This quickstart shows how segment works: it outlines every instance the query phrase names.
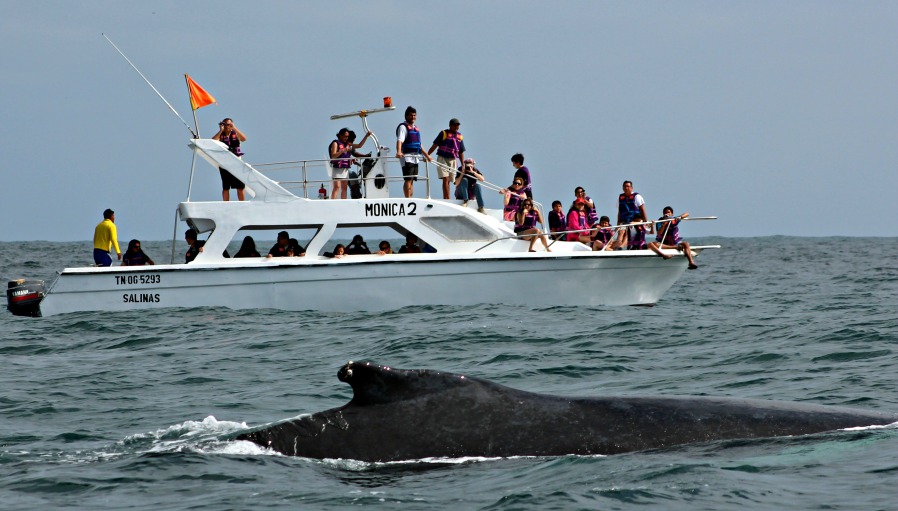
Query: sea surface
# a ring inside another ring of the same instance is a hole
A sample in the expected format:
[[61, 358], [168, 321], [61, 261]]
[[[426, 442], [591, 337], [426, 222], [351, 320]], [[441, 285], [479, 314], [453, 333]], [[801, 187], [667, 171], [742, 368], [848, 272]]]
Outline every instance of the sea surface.
[[[460, 307], [419, 306], [378, 313], [351, 313], [353, 296], [347, 296], [347, 313], [252, 311], [204, 308], [127, 313], [77, 313], [44, 318], [20, 318], [0, 310], [0, 509], [337, 509], [360, 505], [372, 509], [533, 509], [797, 509], [898, 510], [898, 426], [786, 438], [715, 442], [613, 456], [439, 460], [381, 464], [289, 458], [232, 438], [249, 428], [346, 404], [352, 392], [335, 374], [346, 361], [365, 359], [400, 368], [428, 368], [467, 374], [525, 390], [572, 396], [627, 395], [729, 396], [846, 406], [898, 413], [898, 238], [695, 238], [697, 244], [721, 244], [723, 249], [701, 253], [698, 271], [687, 271], [655, 307], [519, 307], [477, 303], [476, 281], [471, 283], [471, 305]], [[52, 279], [59, 268], [87, 263], [90, 243], [0, 243], [0, 278], [28, 277]], [[145, 242], [144, 247], [158, 262], [167, 260], [171, 242]]]

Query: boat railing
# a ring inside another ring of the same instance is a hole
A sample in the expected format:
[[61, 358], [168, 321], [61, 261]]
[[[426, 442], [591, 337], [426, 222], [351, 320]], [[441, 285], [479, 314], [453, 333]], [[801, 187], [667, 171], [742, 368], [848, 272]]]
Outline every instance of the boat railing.
[[[328, 189], [333, 180], [331, 176], [332, 169], [331, 165], [332, 159], [317, 159], [313, 160], [300, 160], [265, 163], [254, 163], [252, 166], [295, 195], [305, 198], [311, 198], [318, 197], [320, 188]], [[334, 160], [347, 160], [351, 162], [350, 172], [356, 172], [356, 179], [364, 179], [361, 165], [367, 160], [377, 161], [382, 159], [385, 166], [400, 166], [395, 156], [362, 156]], [[457, 172], [457, 170], [437, 161], [424, 161], [424, 176], [417, 176], [424, 181], [426, 190], [426, 198], [431, 199], [430, 185], [431, 181], [431, 165], [435, 170], [440, 170]], [[505, 193], [507, 188], [485, 180], [477, 183], [482, 188], [500, 193]], [[398, 168], [396, 172], [387, 172], [386, 182], [387, 186], [392, 183], [400, 183], [405, 181]], [[543, 205], [534, 200], [535, 207], [543, 214]]]

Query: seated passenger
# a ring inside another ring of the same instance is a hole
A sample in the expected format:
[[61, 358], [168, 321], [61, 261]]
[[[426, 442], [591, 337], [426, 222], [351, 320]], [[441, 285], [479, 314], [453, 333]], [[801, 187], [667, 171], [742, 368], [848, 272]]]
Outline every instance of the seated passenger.
[[288, 240], [287, 255], [289, 257], [301, 257], [305, 256], [305, 250], [294, 237]]
[[345, 249], [347, 255], [363, 255], [371, 253], [366, 243], [361, 235], [355, 235], [350, 244]]
[[271, 248], [267, 256], [268, 258], [277, 257], [286, 257], [288, 256], [287, 252], [290, 240], [289, 235], [287, 231], [280, 231], [277, 236], [277, 241], [275, 245]]
[[499, 192], [505, 195], [504, 202], [504, 211], [503, 216], [506, 221], [514, 221], [518, 210], [520, 209], [520, 204], [526, 196], [523, 190], [524, 184], [522, 178], [516, 177], [509, 189], [503, 189]]
[[530, 241], [529, 252], [534, 252], [533, 247], [537, 238], [539, 238], [547, 252], [552, 252], [548, 247], [546, 238], [536, 226], [538, 224], [545, 226], [540, 212], [533, 206], [532, 200], [528, 198], [523, 200], [521, 208], [516, 216], [515, 233], [519, 235], [533, 235], [531, 236], [524, 236], [522, 239]]
[[477, 211], [485, 214], [484, 203], [479, 182], [485, 179], [482, 173], [475, 166], [475, 161], [470, 158], [466, 158], [462, 167], [459, 168], [455, 182], [456, 190], [456, 199], [462, 200], [462, 207], [467, 207], [467, 203], [471, 198], [475, 199], [478, 207]]
[[[552, 204], [552, 209], [548, 214], [550, 232], [554, 233], [566, 231], [566, 218], [563, 210], [563, 206], [561, 202], [555, 199]], [[564, 239], [564, 234], [553, 234], [552, 237], [555, 240]]]
[[129, 243], [127, 251], [123, 256], [122, 261], [122, 266], [133, 266], [154, 265], [154, 261], [142, 251], [140, 240], [132, 239]]
[[333, 252], [326, 252], [322, 255], [329, 258], [337, 258], [339, 259], [345, 257], [346, 253], [344, 245], [338, 243], [335, 247]]
[[614, 233], [610, 223], [610, 218], [607, 216], [602, 216], [599, 220], [597, 227], [594, 231], [594, 235], [592, 237], [592, 246], [594, 251], [608, 250], [612, 250], [612, 244], [609, 242], [612, 240]]
[[406, 236], [406, 244], [401, 247], [399, 251], [400, 254], [405, 253], [421, 253], [421, 249], [418, 245], [418, 240], [417, 236], [409, 232]]
[[567, 223], [566, 230], [574, 232], [568, 232], [567, 237], [567, 241], [578, 241], [585, 244], [590, 245], [592, 240], [589, 235], [587, 220], [585, 209], [586, 203], [584, 199], [578, 198], [573, 203], [567, 215]]
[[382, 255], [393, 254], [390, 243], [385, 240], [380, 242], [379, 246], [379, 250], [376, 255]]
[[192, 228], [185, 231], [185, 240], [189, 246], [185, 256], [185, 263], [190, 263], [197, 257], [199, 253], [203, 252], [205, 241], [201, 241], [197, 240], [197, 232]]
[[678, 230], [678, 224], [684, 219], [689, 217], [689, 213], [686, 212], [674, 218], [672, 207], [668, 206], [663, 209], [663, 216], [658, 220], [669, 220], [665, 222], [660, 222], [656, 224], [656, 241], [648, 243], [649, 248], [665, 259], [669, 259], [674, 256], [662, 253], [661, 249], [675, 249], [684, 253], [687, 258], [689, 264], [688, 269], [693, 270], [698, 268], [694, 261], [691, 251], [690, 244], [686, 241], [681, 239]]
[[261, 257], [259, 253], [257, 252], [256, 247], [254, 240], [251, 236], [245, 236], [242, 244], [240, 248], [234, 257], [238, 258]]
[[627, 249], [630, 250], [642, 250], [647, 248], [646, 241], [646, 232], [647, 230], [641, 215], [638, 214], [634, 216], [629, 229]]

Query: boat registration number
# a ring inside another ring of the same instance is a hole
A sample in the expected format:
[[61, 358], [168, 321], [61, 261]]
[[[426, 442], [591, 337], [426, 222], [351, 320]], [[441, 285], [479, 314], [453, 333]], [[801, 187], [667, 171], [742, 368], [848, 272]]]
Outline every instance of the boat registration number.
[[152, 284], [157, 284], [161, 283], [161, 275], [157, 274], [140, 274], [138, 275], [116, 275], [115, 277], [116, 285]]

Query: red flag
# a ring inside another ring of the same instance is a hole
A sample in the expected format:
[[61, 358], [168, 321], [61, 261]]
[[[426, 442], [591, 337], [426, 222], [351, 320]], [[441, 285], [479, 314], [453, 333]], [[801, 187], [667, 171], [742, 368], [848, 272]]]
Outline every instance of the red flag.
[[186, 74], [185, 75], [189, 93], [191, 106], [194, 111], [200, 108], [207, 106], [216, 102], [215, 98], [206, 91]]

